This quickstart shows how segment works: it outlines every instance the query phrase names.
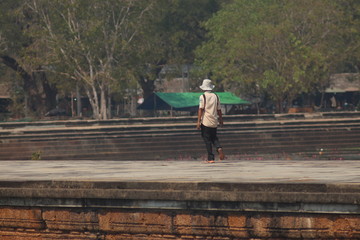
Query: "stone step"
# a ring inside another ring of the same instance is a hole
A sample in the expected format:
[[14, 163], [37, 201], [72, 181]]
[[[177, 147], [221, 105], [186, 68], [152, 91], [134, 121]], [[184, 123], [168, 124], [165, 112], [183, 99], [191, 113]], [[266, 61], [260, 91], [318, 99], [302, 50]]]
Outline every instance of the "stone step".
[[[198, 132], [193, 125], [176, 125], [168, 126], [157, 125], [153, 126], [124, 127], [110, 128], [82, 128], [66, 129], [62, 128], [52, 129], [10, 130], [4, 130], [0, 131], [1, 141], [6, 142], [6, 140], [17, 140], [19, 141], [35, 139], [36, 141], [58, 139], [62, 138], [67, 139], [72, 139], [102, 137], [144, 137], [148, 135], [155, 136], [162, 136], [171, 135], [175, 136], [196, 134]], [[259, 124], [255, 126], [242, 125], [241, 123], [233, 123], [226, 125], [222, 128], [219, 128], [219, 132], [228, 133], [256, 132], [260, 131], [267, 132], [279, 132], [295, 130], [300, 131], [319, 131], [350, 130], [356, 130], [360, 129], [360, 120], [351, 124], [347, 122], [343, 123], [338, 123], [326, 124], [320, 123], [288, 125], [280, 125]]]
[[[158, 117], [136, 118], [125, 118], [106, 120], [56, 120], [54, 119], [46, 121], [26, 122], [0, 122], [0, 129], [10, 129], [26, 127], [39, 127], [54, 126], [73, 127], [96, 126], [123, 125], [143, 124], [164, 123], [186, 123], [184, 122], [192, 123], [196, 122], [196, 116], [185, 116], [183, 117]], [[329, 119], [343, 119], [360, 118], [360, 112], [353, 112], [349, 111], [347, 112], [328, 112], [306, 113], [282, 114], [258, 114], [223, 115], [225, 122], [233, 122], [231, 121], [246, 122], [279, 120], [299, 120], [320, 119], [324, 120]]]
[[[150, 124], [139, 124], [139, 121], [132, 121], [130, 125], [113, 125], [114, 121], [109, 125], [96, 125], [98, 122], [63, 122], [61, 126], [60, 122], [48, 123], [39, 127], [39, 123], [34, 123], [27, 126], [12, 128], [8, 126], [0, 130], [1, 143], [0, 160], [31, 159], [32, 153], [41, 152], [42, 159], [57, 160], [65, 159], [70, 160], [78, 159], [143, 160], [181, 158], [187, 157], [192, 158], [198, 158], [204, 155], [205, 149], [199, 131], [195, 129], [195, 124], [189, 122], [189, 117], [184, 123], [177, 119], [178, 123], [167, 121], [165, 125], [160, 118], [157, 123], [153, 119], [149, 120]], [[292, 154], [300, 153], [304, 156], [319, 155], [320, 149], [324, 149], [322, 156], [333, 157], [340, 153], [355, 157], [360, 137], [360, 118], [314, 119], [290, 119], [240, 122], [238, 117], [228, 117], [232, 119], [223, 128], [219, 128], [219, 136], [227, 155], [250, 155], [257, 156], [267, 154]]]
[[[125, 156], [143, 159], [149, 159], [153, 156], [163, 155], [169, 157], [175, 157], [181, 155], [197, 155], [205, 150], [200, 135], [196, 134], [185, 138], [180, 136], [176, 137], [172, 136], [166, 137], [146, 138], [110, 139], [106, 138], [89, 140], [65, 141], [67, 142], [57, 141], [23, 142], [19, 143], [3, 143], [3, 147], [0, 153], [0, 159], [28, 159], [33, 152], [41, 151], [44, 159], [65, 159], [83, 156], [86, 159], [92, 157], [99, 158], [103, 156]], [[271, 135], [258, 134], [219, 134], [224, 147], [229, 154], [248, 154], [253, 152], [260, 153], [305, 152], [318, 153], [321, 148], [327, 151], [332, 151], [332, 149], [338, 149], [354, 147], [358, 146], [359, 132], [350, 132], [346, 134], [339, 135], [339, 132], [325, 132], [321, 135], [317, 135], [310, 132], [308, 134], [280, 133], [275, 133]]]
[[[239, 143], [249, 143], [249, 140], [254, 141], [257, 143], [273, 141], [280, 141], [284, 142], [295, 141], [301, 141], [306, 138], [306, 141], [313, 141], [324, 140], [329, 141], [332, 139], [338, 143], [338, 138], [343, 138], [355, 140], [360, 136], [360, 129], [345, 132], [341, 130], [332, 129], [328, 131], [290, 131], [258, 132], [230, 131], [232, 132], [219, 131], [219, 136], [223, 139], [230, 142], [235, 141]], [[64, 139], [69, 141], [64, 142], [55, 136], [51, 139], [26, 139], [22, 141], [15, 141], [3, 140], [1, 145], [5, 150], [13, 145], [20, 146], [27, 146], [30, 144], [34, 146], [39, 145], [51, 145], [60, 142], [64, 147], [73, 146], [74, 141], [84, 144], [91, 144], [96, 145], [101, 144], [116, 143], [124, 145], [132, 145], [135, 143], [144, 143], [153, 142], [153, 135], [148, 135], [147, 138], [142, 136], [134, 135], [122, 136], [124, 135], [115, 135], [111, 137], [102, 135], [91, 137], [93, 138], [86, 138], [81, 136], [70, 141], [70, 138]], [[200, 133], [195, 131], [190, 134], [184, 134], [180, 135], [172, 134], [165, 134], [157, 136], [156, 141], [160, 144], [175, 142], [185, 142], [192, 138], [196, 139], [200, 139]]]

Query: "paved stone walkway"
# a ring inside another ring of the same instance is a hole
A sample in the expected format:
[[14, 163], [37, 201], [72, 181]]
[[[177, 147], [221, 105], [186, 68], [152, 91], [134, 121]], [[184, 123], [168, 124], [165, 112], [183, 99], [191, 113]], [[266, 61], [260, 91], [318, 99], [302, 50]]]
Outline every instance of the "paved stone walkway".
[[360, 160], [349, 161], [333, 160], [328, 161], [316, 160], [312, 161], [306, 160], [255, 160], [251, 161], [229, 160], [212, 164], [205, 163], [200, 161], [138, 161], [69, 161], [0, 161], [0, 181], [23, 181], [27, 180], [31, 181], [44, 180], [115, 181], [165, 181], [180, 182], [193, 181], [218, 182], [246, 182], [301, 183], [360, 183]]

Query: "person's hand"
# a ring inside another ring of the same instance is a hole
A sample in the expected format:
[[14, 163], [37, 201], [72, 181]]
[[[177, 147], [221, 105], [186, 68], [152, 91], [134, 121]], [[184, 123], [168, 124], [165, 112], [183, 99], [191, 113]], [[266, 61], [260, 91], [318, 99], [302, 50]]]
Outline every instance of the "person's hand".
[[197, 124], [196, 129], [199, 130], [201, 129], [200, 124], [200, 122], [197, 122]]
[[220, 121], [219, 124], [220, 127], [223, 127], [223, 121]]

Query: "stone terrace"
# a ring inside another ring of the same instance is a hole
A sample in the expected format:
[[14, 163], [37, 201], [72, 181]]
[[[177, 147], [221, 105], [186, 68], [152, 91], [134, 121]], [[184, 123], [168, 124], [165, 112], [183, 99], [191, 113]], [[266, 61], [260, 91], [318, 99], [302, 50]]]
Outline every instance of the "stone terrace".
[[[36, 155], [44, 160], [65, 160], [69, 159], [86, 160], [155, 160], [178, 159], [194, 159], [205, 158], [205, 148], [199, 133], [195, 128], [196, 117], [179, 117], [173, 118], [119, 119], [106, 121], [84, 120], [30, 122], [26, 123], [8, 122], [0, 123], [0, 160], [27, 160]], [[225, 116], [225, 124], [223, 128], [219, 128], [219, 136], [227, 155], [237, 159], [262, 159], [266, 158], [279, 159], [357, 159], [359, 151], [360, 133], [360, 113], [354, 112], [346, 112], [340, 113], [335, 112], [331, 113], [266, 115], [241, 115]]]

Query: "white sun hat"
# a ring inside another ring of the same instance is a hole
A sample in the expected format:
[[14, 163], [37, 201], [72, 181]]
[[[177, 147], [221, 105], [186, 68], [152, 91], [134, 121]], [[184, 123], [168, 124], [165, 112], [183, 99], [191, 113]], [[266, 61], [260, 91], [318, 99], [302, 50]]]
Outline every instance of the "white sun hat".
[[200, 88], [205, 91], [210, 91], [214, 89], [215, 85], [213, 85], [210, 79], [204, 79], [202, 85], [201, 84]]

